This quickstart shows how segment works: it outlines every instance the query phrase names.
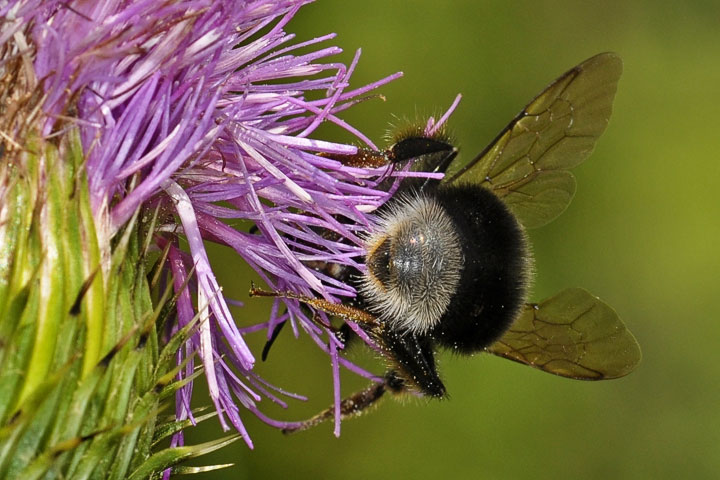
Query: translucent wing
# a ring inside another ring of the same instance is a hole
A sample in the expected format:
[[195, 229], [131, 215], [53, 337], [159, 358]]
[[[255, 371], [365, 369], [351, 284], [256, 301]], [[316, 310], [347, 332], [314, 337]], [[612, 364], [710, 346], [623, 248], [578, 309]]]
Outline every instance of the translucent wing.
[[507, 332], [496, 342], [485, 349], [490, 353], [531, 366], [556, 375], [583, 380], [597, 380], [617, 378], [628, 374], [636, 367], [641, 358], [640, 348], [636, 340], [612, 308], [583, 289], [574, 288], [565, 290], [539, 304], [528, 304]]
[[542, 226], [557, 217], [568, 205], [575, 192], [575, 179], [569, 170], [582, 162], [590, 155], [598, 138], [607, 126], [622, 67], [621, 59], [613, 53], [602, 53], [585, 61], [558, 78], [521, 111], [484, 151], [465, 165], [454, 161], [443, 182], [450, 183], [458, 181], [482, 184], [501, 197], [526, 228]]

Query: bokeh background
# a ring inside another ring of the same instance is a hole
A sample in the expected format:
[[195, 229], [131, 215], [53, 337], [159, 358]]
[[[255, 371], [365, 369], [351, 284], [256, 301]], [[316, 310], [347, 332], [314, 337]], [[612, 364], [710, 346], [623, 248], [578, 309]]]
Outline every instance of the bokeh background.
[[[641, 343], [644, 357], [639, 369], [626, 378], [602, 383], [578, 382], [555, 377], [495, 357], [456, 358], [449, 354], [440, 355], [440, 366], [452, 399], [445, 401], [412, 400], [402, 403], [388, 398], [369, 415], [343, 423], [341, 438], [333, 437], [330, 424], [288, 437], [247, 415], [247, 425], [256, 446], [252, 452], [240, 441], [196, 464], [235, 462], [235, 467], [194, 478], [268, 479], [465, 478], [717, 478], [720, 473], [720, 293], [717, 280], [720, 269], [720, 126], [720, 3], [713, 1], [674, 2], [653, 0], [630, 2], [520, 1], [450, 1], [320, 0], [304, 8], [288, 27], [302, 40], [336, 31], [346, 64], [359, 46], [364, 53], [352, 80], [357, 87], [399, 70], [406, 76], [381, 90], [388, 100], [362, 104], [342, 116], [379, 143], [395, 116], [422, 117], [445, 110], [458, 92], [465, 95], [450, 124], [464, 154], [476, 154], [545, 84], [584, 59], [607, 49], [618, 52], [626, 62], [612, 119], [590, 160], [575, 170], [579, 189], [569, 209], [552, 224], [531, 232], [538, 270], [533, 299], [539, 300], [569, 286], [583, 286], [613, 305]], [[288, 412], [266, 406], [268, 413], [287, 420], [305, 418], [331, 403], [330, 361], [305, 337], [295, 340], [288, 329], [281, 336], [259, 373], [289, 390], [312, 396], [307, 404], [296, 402]], [[213, 257], [228, 295], [244, 299], [251, 278], [237, 257], [225, 250], [213, 249]], [[239, 323], [256, 323], [267, 317], [268, 303], [251, 299], [245, 308], [234, 310]], [[197, 443], [221, 434], [212, 420], [189, 434], [188, 442]], [[382, 372], [382, 365], [360, 349], [350, 355]], [[343, 384], [347, 394], [366, 385], [362, 380], [350, 379]], [[333, 128], [322, 132], [329, 139], [351, 140]], [[260, 335], [250, 340], [258, 353], [265, 339]]]

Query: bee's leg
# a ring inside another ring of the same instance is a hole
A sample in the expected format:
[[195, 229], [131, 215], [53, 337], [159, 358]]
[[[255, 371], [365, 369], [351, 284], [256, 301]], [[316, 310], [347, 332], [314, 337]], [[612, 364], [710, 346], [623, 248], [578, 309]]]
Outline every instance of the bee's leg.
[[352, 329], [349, 324], [345, 322], [339, 327], [335, 333], [335, 335], [338, 341], [343, 344], [343, 348], [347, 349], [349, 344], [353, 343], [358, 336]]
[[358, 148], [356, 154], [347, 154], [321, 153], [317, 155], [339, 161], [345, 166], [361, 168], [378, 168], [394, 162], [389, 157], [389, 151], [380, 151], [364, 148]]
[[[364, 413], [368, 408], [372, 406], [387, 392], [399, 394], [406, 390], [404, 382], [394, 371], [390, 371], [385, 376], [383, 382], [374, 384], [342, 400], [340, 406], [340, 415], [342, 420], [358, 416]], [[309, 429], [334, 417], [334, 406], [332, 406], [307, 420], [300, 422], [293, 426], [282, 429], [282, 432], [286, 434]]]
[[[318, 316], [317, 311], [313, 311], [311, 315], [311, 320], [318, 325], [331, 331], [336, 337], [339, 342], [345, 345], [346, 332], [343, 328], [347, 323], [340, 327], [335, 327], [323, 321]], [[289, 321], [285, 320], [274, 327], [270, 337], [266, 342], [263, 348], [261, 355], [262, 361], [266, 361], [269, 351], [285, 325]]]
[[412, 136], [399, 141], [390, 147], [387, 155], [391, 162], [395, 163], [422, 157], [438, 155], [438, 159], [426, 168], [420, 168], [421, 171], [442, 172], [446, 169], [452, 159], [456, 156], [458, 151], [456, 147], [444, 141], [422, 136]]
[[[399, 142], [391, 147], [392, 156], [396, 162], [413, 158], [418, 158], [417, 162], [413, 169], [417, 171], [436, 173], [444, 173], [450, 164], [458, 154], [458, 149], [449, 143], [439, 140], [423, 137], [410, 137]], [[429, 178], [425, 178], [419, 186], [420, 192], [429, 185], [438, 183], [437, 179]]]
[[[369, 313], [361, 309], [339, 303], [335, 303], [322, 299], [301, 295], [294, 292], [286, 291], [281, 292], [277, 291], [268, 291], [257, 288], [252, 283], [250, 292], [250, 296], [276, 297], [294, 299], [313, 307], [315, 310], [324, 312], [343, 319], [365, 325], [371, 328], [376, 328], [380, 329], [381, 325], [376, 317]], [[329, 327], [323, 323], [320, 324], [324, 326]]]
[[[349, 307], [344, 308], [343, 311], [350, 309], [352, 313], [352, 317], [338, 312], [337, 307], [343, 306], [322, 300], [295, 294], [292, 292], [284, 292], [266, 291], [256, 288], [253, 283], [250, 293], [251, 296], [262, 296], [288, 298], [294, 298], [315, 308], [312, 312], [310, 317], [312, 321], [321, 327], [329, 330], [334, 333], [337, 340], [346, 347], [348, 342], [356, 336], [347, 323], [343, 323], [340, 327], [336, 327], [322, 320], [318, 315], [318, 311], [323, 311], [332, 315], [339, 316], [346, 320], [351, 320], [359, 323], [363, 323], [365, 329], [371, 333], [375, 333], [375, 337], [383, 331], [376, 318], [360, 309]], [[266, 360], [272, 346], [287, 322], [287, 319], [274, 327], [270, 337], [266, 342], [261, 353], [262, 362]], [[332, 306], [332, 311], [327, 310], [326, 306]]]
[[[346, 347], [348, 341], [352, 339], [354, 333], [347, 323], [343, 323], [340, 327], [336, 327], [323, 321], [319, 316], [317, 311], [312, 310], [311, 313], [311, 317], [312, 321], [321, 327], [332, 331], [338, 341]], [[276, 324], [271, 334], [270, 338], [266, 341], [261, 354], [262, 361], [266, 361], [267, 357], [272, 346], [288, 321], [285, 320], [280, 323]]]
[[442, 156], [440, 154], [440, 159], [431, 171], [436, 174], [437, 172], [444, 173], [450, 164], [456, 157], [459, 151], [456, 147], [452, 147], [452, 149], [444, 151]]
[[282, 322], [275, 325], [270, 338], [266, 342], [263, 348], [261, 356], [262, 361], [266, 360], [270, 349], [279, 335], [284, 326], [288, 323], [287, 320]]
[[378, 151], [359, 147], [356, 154], [339, 154], [323, 153], [319, 155], [339, 161], [344, 165], [353, 167], [374, 168], [422, 157], [441, 154], [439, 161], [434, 161], [432, 167], [428, 169], [423, 168], [419, 170], [437, 172], [444, 172], [448, 165], [457, 154], [457, 148], [444, 141], [420, 135], [406, 138], [399, 141], [386, 150]]

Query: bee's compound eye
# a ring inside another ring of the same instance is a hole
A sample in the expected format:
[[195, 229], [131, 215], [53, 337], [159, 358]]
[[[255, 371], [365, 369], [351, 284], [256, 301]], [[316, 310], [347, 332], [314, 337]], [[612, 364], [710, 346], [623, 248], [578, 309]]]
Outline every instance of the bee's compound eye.
[[391, 275], [390, 271], [391, 249], [391, 241], [389, 237], [387, 237], [367, 256], [367, 266], [371, 274], [383, 285], [387, 287], [390, 281]]

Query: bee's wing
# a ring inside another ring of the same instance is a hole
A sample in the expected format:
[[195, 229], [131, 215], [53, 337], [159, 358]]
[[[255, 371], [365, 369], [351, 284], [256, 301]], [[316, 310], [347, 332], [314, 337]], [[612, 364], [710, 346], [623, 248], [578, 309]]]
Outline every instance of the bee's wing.
[[583, 380], [597, 380], [617, 378], [628, 374], [636, 367], [641, 358], [640, 346], [612, 308], [583, 289], [572, 287], [538, 304], [528, 304], [507, 332], [497, 341], [485, 349], [490, 353], [531, 366], [556, 375]]
[[622, 67], [622, 60], [614, 53], [602, 53], [585, 61], [564, 74], [550, 85], [522, 110], [480, 154], [466, 164], [456, 161], [450, 166], [444, 183], [463, 182], [479, 183], [501, 197], [526, 228], [542, 226], [557, 217], [566, 208], [575, 192], [575, 179], [569, 170], [582, 162], [590, 155], [598, 138], [607, 126]]

